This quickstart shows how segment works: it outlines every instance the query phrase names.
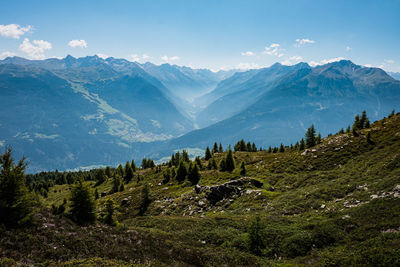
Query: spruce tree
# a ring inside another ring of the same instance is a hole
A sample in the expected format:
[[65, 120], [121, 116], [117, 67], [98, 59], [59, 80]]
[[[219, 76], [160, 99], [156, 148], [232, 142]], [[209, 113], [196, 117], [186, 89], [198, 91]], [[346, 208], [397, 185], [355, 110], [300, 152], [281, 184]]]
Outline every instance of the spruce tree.
[[305, 142], [303, 138], [300, 140], [299, 150], [301, 151], [305, 149]]
[[245, 164], [246, 163], [242, 162], [240, 168], [240, 174], [241, 176], [245, 176], [246, 175], [246, 171]]
[[104, 222], [109, 225], [114, 226], [118, 223], [117, 222], [114, 217], [114, 213], [116, 204], [115, 201], [109, 198], [109, 199], [106, 200], [105, 205], [106, 215], [104, 219]]
[[229, 149], [225, 159], [225, 170], [229, 172], [232, 172], [235, 168], [235, 162], [233, 156], [232, 150], [230, 149]]
[[279, 152], [283, 153], [284, 151], [285, 153], [285, 149], [283, 143], [280, 144]]
[[208, 146], [206, 147], [205, 156], [205, 160], [208, 161], [212, 156], [211, 152]]
[[106, 166], [105, 171], [105, 175], [108, 177], [106, 178], [111, 178], [112, 174], [112, 172], [110, 166]]
[[221, 143], [219, 143], [219, 147], [218, 151], [219, 153], [223, 153], [223, 148]]
[[265, 236], [265, 232], [264, 227], [259, 216], [257, 216], [251, 223], [248, 231], [249, 237], [249, 247], [251, 252], [256, 255], [260, 255], [262, 254], [262, 250], [266, 247], [264, 241]]
[[195, 158], [195, 162], [198, 166], [201, 171], [203, 168], [200, 157], [198, 156]]
[[218, 153], [219, 152], [217, 143], [215, 142], [213, 146], [212, 153], [215, 154], [213, 153]]
[[106, 176], [104, 170], [105, 169], [98, 169], [95, 174], [96, 186], [100, 185], [101, 184], [106, 180]]
[[181, 161], [178, 167], [178, 169], [176, 175], [176, 180], [179, 182], [183, 182], [185, 179], [187, 175], [188, 171], [186, 165], [186, 163], [182, 161]]
[[221, 160], [219, 164], [219, 167], [220, 171], [226, 171], [226, 169], [225, 158], [221, 159]]
[[117, 168], [117, 172], [120, 177], [124, 177], [124, 172], [123, 168], [121, 164], [119, 164], [119, 166]]
[[136, 172], [137, 168], [134, 160], [132, 160], [131, 163], [131, 167], [133, 172]]
[[147, 161], [147, 159], [145, 158], [142, 159], [141, 168], [144, 169], [148, 168]]
[[127, 165], [125, 171], [125, 175], [124, 179], [126, 183], [128, 183], [133, 179], [134, 175], [133, 169], [132, 169], [130, 165], [128, 167]]
[[251, 151], [253, 152], [257, 152], [257, 148], [254, 142], [253, 142], [251, 147]]
[[141, 200], [139, 210], [139, 215], [142, 216], [144, 215], [147, 210], [148, 207], [150, 203], [150, 193], [148, 184], [145, 184], [143, 188], [142, 189], [141, 196]]
[[190, 160], [188, 153], [186, 150], [183, 150], [182, 153], [182, 158], [185, 162], [189, 162]]
[[70, 199], [71, 206], [70, 207], [71, 218], [79, 224], [93, 223], [96, 219], [96, 207], [95, 202], [91, 193], [88, 186], [84, 183], [82, 179], [78, 179], [76, 183], [72, 187]]
[[26, 167], [25, 158], [21, 158], [16, 165], [12, 157], [12, 152], [10, 148], [8, 148], [3, 155], [0, 155], [0, 225], [3, 224], [7, 227], [16, 227], [24, 224], [30, 222], [35, 210], [36, 201], [33, 196], [28, 190], [25, 184], [25, 169]]
[[272, 153], [272, 149], [271, 146], [269, 146], [268, 151], [268, 153]]
[[200, 179], [200, 171], [198, 165], [195, 163], [194, 163], [189, 173], [188, 178], [190, 182], [194, 185], [198, 183]]
[[308, 129], [305, 135], [305, 139], [306, 147], [309, 148], [310, 148], [316, 145], [316, 135], [315, 137], [316, 132], [314, 126], [315, 125], [311, 125]]
[[319, 132], [315, 140], [316, 144], [320, 144], [322, 140], [321, 132], [320, 134]]

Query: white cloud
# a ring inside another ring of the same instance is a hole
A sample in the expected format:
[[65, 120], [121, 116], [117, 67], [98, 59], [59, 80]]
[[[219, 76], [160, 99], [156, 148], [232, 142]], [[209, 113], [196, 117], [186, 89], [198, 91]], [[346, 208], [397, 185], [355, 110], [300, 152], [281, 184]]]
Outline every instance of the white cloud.
[[87, 42], [84, 40], [72, 40], [67, 44], [71, 47], [74, 48], [78, 47], [83, 48], [87, 48]]
[[394, 60], [390, 59], [385, 59], [384, 62], [388, 64], [394, 64], [395, 63]]
[[302, 61], [304, 59], [300, 56], [294, 56], [290, 57], [287, 59], [281, 62], [284, 65], [293, 65], [298, 63]]
[[244, 56], [254, 56], [255, 54], [255, 53], [251, 51], [247, 51], [245, 52], [241, 52], [241, 55]]
[[97, 56], [103, 59], [106, 59], [110, 57], [110, 56], [105, 54], [99, 53], [95, 55], [97, 55]]
[[285, 49], [280, 48], [280, 45], [276, 43], [274, 43], [269, 46], [270, 47], [265, 47], [265, 51], [264, 49], [263, 54], [274, 56], [281, 57], [285, 54], [281, 52]]
[[363, 66], [370, 68], [373, 66], [370, 64], [366, 64]]
[[305, 44], [311, 44], [315, 43], [315, 41], [310, 39], [305, 38], [299, 39], [300, 38], [296, 39], [296, 43], [295, 46], [298, 47], [299, 47]]
[[53, 49], [51, 43], [43, 40], [35, 40], [31, 43], [28, 38], [25, 38], [21, 45], [19, 46], [19, 50], [27, 54], [29, 58], [34, 59], [45, 59], [44, 52], [47, 50]]
[[350, 46], [346, 46], [346, 51], [350, 51], [352, 48]]
[[169, 57], [165, 55], [162, 57], [161, 58], [162, 60], [166, 62], [175, 61], [181, 59], [177, 56], [175, 56]]
[[342, 57], [335, 57], [337, 58], [325, 59], [324, 59], [318, 62], [317, 61], [313, 61], [309, 62], [309, 65], [314, 67], [314, 66], [327, 64], [330, 63], [339, 61], [344, 60], [346, 59]]
[[0, 60], [5, 59], [5, 58], [15, 56], [16, 54], [12, 52], [6, 51], [5, 52], [1, 52], [0, 55]]
[[33, 27], [29, 25], [25, 27], [21, 27], [20, 25], [16, 24], [9, 24], [7, 25], [0, 25], [0, 36], [6, 37], [9, 38], [19, 39], [21, 36], [28, 32], [32, 30]]
[[151, 57], [146, 54], [142, 54], [142, 56], [141, 56], [137, 54], [131, 54], [130, 57], [131, 61], [136, 62], [138, 62], [142, 60], [146, 60], [147, 59]]
[[256, 63], [240, 63], [235, 67], [238, 69], [244, 70], [253, 69], [258, 69], [263, 67], [261, 66]]

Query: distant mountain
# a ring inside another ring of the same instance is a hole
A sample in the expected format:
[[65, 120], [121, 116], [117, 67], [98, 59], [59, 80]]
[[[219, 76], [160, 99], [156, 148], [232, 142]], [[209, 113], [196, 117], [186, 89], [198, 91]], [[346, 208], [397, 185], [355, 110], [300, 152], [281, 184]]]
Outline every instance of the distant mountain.
[[252, 70], [242, 73], [237, 73], [232, 77], [220, 83], [215, 90], [203, 97], [215, 97], [215, 100], [197, 115], [196, 122], [200, 127], [204, 127], [232, 116], [239, 113], [253, 103], [257, 101], [260, 96], [278, 84], [285, 75], [298, 69], [311, 67], [307, 64], [303, 62], [293, 66], [286, 66], [276, 63], [270, 67], [259, 70]]
[[400, 80], [400, 73], [398, 72], [388, 72], [388, 74], [392, 77], [397, 80]]
[[244, 138], [266, 147], [270, 145], [278, 145], [282, 142], [286, 144], [294, 143], [301, 138], [308, 127], [312, 124], [325, 136], [330, 133], [335, 133], [345, 124], [351, 124], [355, 115], [363, 110], [367, 111], [369, 118], [373, 121], [388, 114], [394, 109], [400, 109], [400, 82], [395, 80], [380, 69], [362, 67], [354, 64], [350, 61], [340, 61], [312, 68], [304, 64], [300, 65], [291, 72], [283, 76], [275, 86], [267, 91], [255, 102], [238, 114], [205, 128], [193, 131], [181, 137], [168, 141], [163, 148], [165, 152], [178, 148], [193, 147], [203, 148], [215, 141], [225, 144], [233, 144], [238, 140]]
[[[131, 66], [129, 71], [115, 70], [113, 64], [96, 57], [90, 57], [78, 59], [68, 57], [62, 60], [30, 61], [18, 58], [0, 61], [0, 130], [0, 146], [11, 145], [18, 154], [28, 155], [31, 170], [51, 169], [56, 168], [63, 169], [96, 164], [114, 164], [118, 158], [131, 158], [143, 152], [136, 152], [143, 142], [153, 142], [172, 138], [183, 134], [193, 129], [193, 123], [179, 111], [166, 94], [168, 90], [156, 79], [138, 67]], [[23, 64], [7, 64], [7, 62], [15, 62]]]
[[183, 99], [193, 101], [193, 99], [202, 95], [212, 90], [222, 80], [227, 78], [235, 72], [234, 70], [230, 71], [225, 71], [213, 72], [207, 69], [192, 69], [187, 67], [167, 64], [157, 65], [148, 62], [140, 66], [149, 74], [155, 77], [160, 81], [175, 94]]

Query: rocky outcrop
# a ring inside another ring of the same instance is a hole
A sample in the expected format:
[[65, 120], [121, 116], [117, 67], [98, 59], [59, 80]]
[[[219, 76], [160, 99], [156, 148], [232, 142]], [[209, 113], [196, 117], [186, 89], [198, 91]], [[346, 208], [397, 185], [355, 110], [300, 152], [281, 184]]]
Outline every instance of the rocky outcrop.
[[205, 192], [206, 198], [210, 203], [210, 204], [214, 205], [218, 202], [224, 199], [233, 196], [231, 195], [241, 196], [243, 192], [243, 187], [248, 186], [254, 186], [258, 188], [262, 187], [263, 183], [255, 179], [248, 177], [244, 177], [239, 179], [230, 181], [220, 185], [210, 186], [204, 186], [196, 185], [193, 190], [198, 194]]

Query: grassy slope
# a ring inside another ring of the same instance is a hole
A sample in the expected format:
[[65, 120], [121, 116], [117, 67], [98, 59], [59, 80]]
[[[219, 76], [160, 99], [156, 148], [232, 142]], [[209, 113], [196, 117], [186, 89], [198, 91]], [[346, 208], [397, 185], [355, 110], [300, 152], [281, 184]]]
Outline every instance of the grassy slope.
[[[251, 188], [241, 196], [232, 197], [212, 206], [204, 199], [204, 194], [196, 194], [189, 183], [178, 184], [174, 181], [162, 186], [162, 173], [157, 173], [153, 170], [141, 170], [137, 172], [134, 181], [125, 186], [125, 191], [98, 199], [98, 207], [101, 214], [106, 198], [111, 197], [119, 204], [123, 198], [129, 198], [128, 205], [119, 207], [117, 216], [122, 226], [113, 228], [99, 224], [83, 228], [75, 225], [66, 219], [55, 217], [43, 211], [42, 216], [37, 216], [35, 225], [30, 228], [2, 232], [0, 242], [0, 253], [4, 256], [2, 261], [31, 263], [59, 261], [69, 264], [97, 265], [99, 261], [107, 259], [104, 265], [151, 264], [155, 266], [168, 265], [186, 266], [191, 265], [287, 265], [400, 265], [400, 189], [395, 189], [400, 183], [400, 114], [374, 123], [371, 128], [363, 130], [358, 138], [345, 134], [328, 137], [322, 143], [306, 153], [290, 152], [271, 154], [264, 152], [235, 152], [237, 166], [242, 161], [246, 162], [247, 175], [264, 183], [263, 188]], [[266, 248], [262, 257], [253, 256], [248, 250], [246, 233], [249, 223], [256, 215], [260, 215], [265, 226]], [[232, 173], [204, 170], [199, 185], [215, 185], [240, 177], [238, 168]], [[69, 186], [63, 185], [50, 188], [48, 199], [43, 200], [46, 207], [50, 207], [52, 203], [59, 204], [69, 195]], [[140, 199], [140, 193], [144, 183], [149, 183], [152, 201], [145, 216], [137, 216]], [[99, 193], [112, 189], [110, 180], [98, 187]], [[365, 136], [369, 130], [373, 143], [368, 143]], [[217, 162], [224, 154], [216, 154]]]

